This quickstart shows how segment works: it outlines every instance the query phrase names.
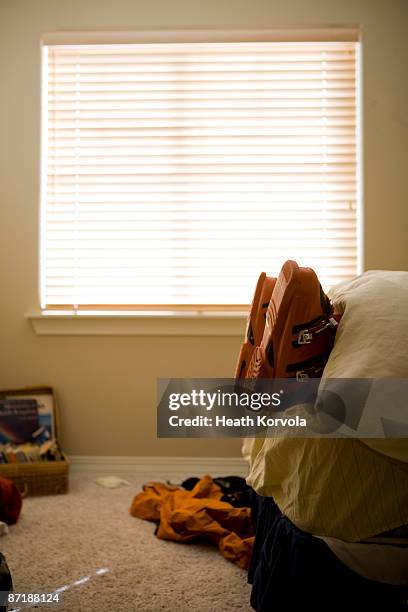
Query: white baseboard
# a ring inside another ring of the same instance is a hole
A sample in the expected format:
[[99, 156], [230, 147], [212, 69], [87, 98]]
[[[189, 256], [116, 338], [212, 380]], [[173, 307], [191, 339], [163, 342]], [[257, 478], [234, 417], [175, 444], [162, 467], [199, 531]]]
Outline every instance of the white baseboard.
[[73, 473], [91, 473], [95, 475], [142, 476], [148, 479], [154, 477], [171, 478], [175, 476], [195, 476], [199, 477], [205, 474], [216, 476], [236, 475], [244, 477], [247, 473], [247, 465], [243, 458], [225, 457], [158, 457], [130, 456], [75, 456], [69, 456], [71, 467]]

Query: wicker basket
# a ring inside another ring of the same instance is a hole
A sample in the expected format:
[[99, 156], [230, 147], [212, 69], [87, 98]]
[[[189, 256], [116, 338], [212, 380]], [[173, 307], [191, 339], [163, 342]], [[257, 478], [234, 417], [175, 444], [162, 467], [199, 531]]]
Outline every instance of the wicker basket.
[[0, 464], [0, 476], [12, 480], [16, 485], [23, 496], [33, 496], [62, 494], [68, 492], [69, 472], [69, 463], [66, 457], [64, 461], [50, 461], [27, 463], [22, 463]]
[[[69, 461], [64, 454], [64, 460], [60, 461], [43, 461], [28, 463], [14, 463], [0, 464], [0, 476], [7, 478], [13, 481], [21, 492], [23, 496], [33, 496], [63, 494], [68, 492], [69, 480]], [[25, 395], [28, 397], [43, 394], [52, 394], [55, 417], [55, 426], [56, 434], [58, 434], [59, 424], [59, 416], [54, 393], [52, 388], [48, 387], [32, 387], [29, 388], [9, 390], [0, 392], [0, 396]]]

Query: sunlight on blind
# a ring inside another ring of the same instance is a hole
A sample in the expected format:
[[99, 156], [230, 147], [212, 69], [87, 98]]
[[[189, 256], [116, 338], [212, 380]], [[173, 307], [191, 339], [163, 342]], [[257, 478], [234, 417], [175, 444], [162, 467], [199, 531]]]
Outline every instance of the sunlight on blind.
[[315, 268], [325, 287], [356, 275], [357, 259], [356, 207], [357, 203], [356, 157], [356, 43], [200, 43], [61, 45], [44, 47], [42, 245], [42, 308], [93, 306], [248, 304], [260, 271], [275, 275], [286, 258]]

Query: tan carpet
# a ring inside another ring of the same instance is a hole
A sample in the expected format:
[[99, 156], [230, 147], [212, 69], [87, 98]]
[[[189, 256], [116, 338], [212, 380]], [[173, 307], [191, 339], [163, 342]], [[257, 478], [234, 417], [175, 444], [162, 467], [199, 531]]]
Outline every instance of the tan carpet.
[[71, 490], [68, 495], [25, 499], [19, 523], [10, 528], [10, 533], [0, 538], [0, 550], [5, 554], [12, 573], [16, 592], [52, 592], [61, 587], [68, 587], [62, 594], [60, 604], [37, 604], [37, 609], [71, 612], [107, 611], [120, 612], [189, 612], [249, 612], [249, 592], [245, 572], [225, 560], [210, 546], [180, 544], [158, 540], [153, 534], [155, 525], [129, 516], [128, 509], [132, 498], [145, 480], [132, 480], [132, 486], [118, 489], [105, 489], [92, 482], [93, 476], [76, 476], [71, 479]]

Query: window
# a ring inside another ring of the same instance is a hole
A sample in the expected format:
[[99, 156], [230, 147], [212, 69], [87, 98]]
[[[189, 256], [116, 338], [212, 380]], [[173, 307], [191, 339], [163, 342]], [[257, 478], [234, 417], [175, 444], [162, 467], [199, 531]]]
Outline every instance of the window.
[[356, 42], [265, 42], [257, 41], [54, 44], [43, 44], [43, 127], [41, 277], [41, 305], [47, 309], [94, 309], [164, 307], [220, 308], [248, 304], [260, 271], [275, 275], [287, 258], [315, 268], [325, 287], [352, 277], [357, 271], [357, 161]]

